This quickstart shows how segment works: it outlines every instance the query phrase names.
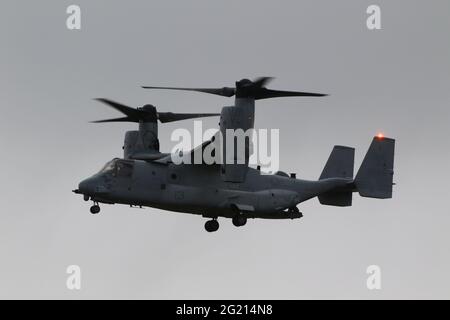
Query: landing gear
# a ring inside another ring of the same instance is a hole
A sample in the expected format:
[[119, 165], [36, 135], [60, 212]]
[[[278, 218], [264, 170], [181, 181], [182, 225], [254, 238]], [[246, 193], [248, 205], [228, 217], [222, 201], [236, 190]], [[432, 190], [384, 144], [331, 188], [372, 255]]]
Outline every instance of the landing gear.
[[217, 220], [215, 219], [211, 219], [213, 220], [208, 220], [205, 224], [205, 230], [208, 232], [214, 232], [218, 230], [219, 228], [219, 224]]
[[293, 207], [288, 209], [288, 214], [290, 215], [291, 219], [298, 218], [302, 218], [303, 216], [302, 211], [301, 213], [297, 207]]
[[237, 215], [232, 218], [232, 222], [234, 226], [238, 227], [243, 226], [246, 224], [247, 220], [248, 219], [244, 216], [240, 214], [238, 215]]
[[98, 214], [100, 212], [100, 208], [98, 204], [97, 203], [93, 203], [95, 204], [91, 206], [90, 209], [91, 214]]

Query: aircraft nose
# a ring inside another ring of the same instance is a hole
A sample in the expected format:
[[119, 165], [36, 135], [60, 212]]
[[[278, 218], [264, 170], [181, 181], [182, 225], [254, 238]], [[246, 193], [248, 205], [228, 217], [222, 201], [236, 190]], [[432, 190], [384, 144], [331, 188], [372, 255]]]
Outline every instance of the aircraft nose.
[[78, 190], [83, 194], [93, 194], [95, 191], [95, 184], [92, 178], [89, 178], [84, 180], [79, 183]]
[[102, 195], [106, 194], [110, 192], [110, 187], [105, 186], [103, 179], [100, 178], [102, 177], [91, 177], [81, 181], [78, 185], [78, 192], [83, 194], [90, 195]]

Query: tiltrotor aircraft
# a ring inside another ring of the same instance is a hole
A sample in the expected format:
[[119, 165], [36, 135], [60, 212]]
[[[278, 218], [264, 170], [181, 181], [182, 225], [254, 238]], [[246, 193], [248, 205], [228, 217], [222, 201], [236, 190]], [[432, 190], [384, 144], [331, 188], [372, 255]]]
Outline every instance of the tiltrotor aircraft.
[[[171, 153], [160, 153], [157, 131], [157, 121], [164, 122], [218, 115], [219, 114], [185, 114], [157, 112], [155, 106], [149, 105], [135, 109], [107, 99], [97, 99], [126, 115], [125, 117], [99, 121], [95, 122], [139, 122], [139, 130], [126, 132], [125, 137], [123, 159], [112, 159], [97, 173], [81, 182], [74, 193], [83, 194], [86, 201], [92, 200], [94, 204], [89, 210], [94, 214], [100, 211], [99, 203], [152, 207], [170, 211], [201, 215], [208, 219], [204, 228], [209, 232], [217, 231], [219, 227], [218, 217], [230, 218], [236, 227], [244, 226], [249, 218], [276, 219], [293, 219], [303, 217], [296, 205], [317, 196], [321, 204], [335, 206], [352, 206], [352, 192], [358, 192], [362, 197], [381, 198], [392, 198], [394, 150], [395, 140], [381, 136], [375, 136], [355, 177], [353, 176], [354, 162], [354, 148], [335, 145], [318, 180], [312, 181], [297, 179], [294, 174], [288, 175], [280, 170], [274, 174], [264, 174], [258, 169], [250, 168], [248, 164], [250, 146], [247, 140], [245, 144], [244, 163], [205, 164], [174, 163]], [[150, 89], [165, 89], [194, 91], [235, 98], [233, 106], [223, 107], [220, 116], [220, 132], [224, 138], [226, 129], [252, 129], [254, 125], [255, 100], [292, 96], [320, 97], [325, 94], [267, 89], [266, 85], [272, 78], [262, 77], [253, 81], [245, 79], [236, 82], [236, 87], [205, 88], [143, 87]], [[182, 156], [189, 157], [218, 141], [215, 136]], [[225, 141], [222, 140], [223, 147], [219, 147], [226, 159]]]

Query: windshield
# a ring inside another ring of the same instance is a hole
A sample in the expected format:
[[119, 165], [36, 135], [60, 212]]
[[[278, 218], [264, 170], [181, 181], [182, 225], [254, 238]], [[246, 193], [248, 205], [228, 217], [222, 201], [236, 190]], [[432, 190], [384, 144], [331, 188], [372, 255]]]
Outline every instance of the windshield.
[[99, 172], [99, 173], [103, 173], [110, 172], [114, 171], [116, 161], [118, 160], [116, 158], [106, 163], [103, 167]]
[[115, 158], [104, 165], [104, 166], [100, 171], [99, 173], [110, 173], [114, 176], [123, 177], [131, 177], [132, 175], [134, 162], [129, 160], [126, 160]]

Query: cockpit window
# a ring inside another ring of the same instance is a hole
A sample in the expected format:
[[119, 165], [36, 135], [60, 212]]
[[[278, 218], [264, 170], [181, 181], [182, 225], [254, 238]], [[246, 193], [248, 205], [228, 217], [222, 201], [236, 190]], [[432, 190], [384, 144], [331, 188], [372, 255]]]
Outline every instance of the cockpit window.
[[116, 172], [118, 177], [132, 177], [133, 163], [132, 161], [125, 161], [121, 160], [116, 162]]
[[123, 177], [131, 177], [132, 175], [133, 167], [134, 163], [133, 161], [120, 159], [115, 158], [109, 162], [104, 165], [104, 166], [100, 171], [100, 173], [110, 173], [114, 176]]
[[100, 173], [113, 172], [115, 168], [115, 163], [117, 159], [113, 159], [105, 164], [101, 170], [99, 171]]

